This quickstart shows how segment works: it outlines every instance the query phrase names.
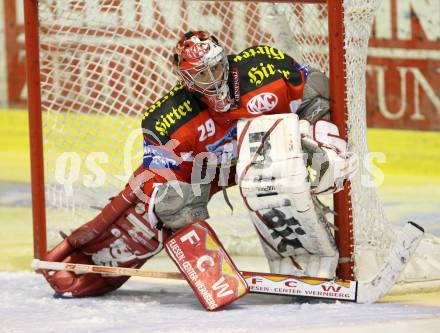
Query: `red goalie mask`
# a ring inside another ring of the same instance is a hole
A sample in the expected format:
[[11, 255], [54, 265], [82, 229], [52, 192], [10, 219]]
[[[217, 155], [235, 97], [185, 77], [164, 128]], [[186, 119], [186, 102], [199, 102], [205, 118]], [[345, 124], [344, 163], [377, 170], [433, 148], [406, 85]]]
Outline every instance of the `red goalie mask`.
[[178, 75], [184, 81], [188, 88], [201, 93], [206, 96], [215, 111], [220, 112], [224, 112], [228, 111], [231, 105], [231, 99], [227, 82], [229, 69], [227, 59], [223, 47], [220, 46], [216, 38], [203, 31], [192, 31], [184, 34], [177, 44], [174, 56], [174, 63]]

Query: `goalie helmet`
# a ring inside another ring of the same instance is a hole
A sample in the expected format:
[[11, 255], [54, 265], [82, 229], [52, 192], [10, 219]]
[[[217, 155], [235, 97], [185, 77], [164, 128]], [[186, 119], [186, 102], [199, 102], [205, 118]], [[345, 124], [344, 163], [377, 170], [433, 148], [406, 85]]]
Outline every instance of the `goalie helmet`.
[[223, 48], [215, 37], [203, 31], [191, 31], [184, 34], [176, 46], [174, 57], [174, 63], [176, 71], [181, 80], [183, 80], [188, 88], [204, 95], [213, 109], [217, 112], [225, 112], [229, 110], [231, 103], [229, 88], [227, 83], [229, 68], [227, 57]]

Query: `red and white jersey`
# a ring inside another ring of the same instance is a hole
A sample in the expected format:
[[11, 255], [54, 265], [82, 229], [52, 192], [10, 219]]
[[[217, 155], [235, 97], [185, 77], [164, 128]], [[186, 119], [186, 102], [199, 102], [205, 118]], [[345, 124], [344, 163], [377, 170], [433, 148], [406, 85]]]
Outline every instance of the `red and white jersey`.
[[[218, 165], [232, 165], [229, 184], [234, 184], [235, 172], [234, 165], [237, 158], [237, 120], [244, 118], [251, 118], [266, 114], [272, 114], [296, 112], [301, 103], [304, 85], [307, 75], [307, 69], [298, 64], [293, 58], [270, 46], [253, 46], [236, 55], [227, 56], [230, 68], [229, 83], [233, 105], [227, 113], [219, 113], [209, 108], [206, 98], [198, 93], [189, 91], [184, 85], [178, 84], [167, 94], [157, 101], [146, 111], [142, 120], [142, 126], [144, 134], [144, 144], [143, 165], [151, 174], [144, 188], [145, 194], [150, 198], [154, 183], [164, 183], [171, 176], [190, 183], [194, 161], [207, 152], [215, 154]], [[219, 189], [218, 184], [212, 182], [213, 193]]]

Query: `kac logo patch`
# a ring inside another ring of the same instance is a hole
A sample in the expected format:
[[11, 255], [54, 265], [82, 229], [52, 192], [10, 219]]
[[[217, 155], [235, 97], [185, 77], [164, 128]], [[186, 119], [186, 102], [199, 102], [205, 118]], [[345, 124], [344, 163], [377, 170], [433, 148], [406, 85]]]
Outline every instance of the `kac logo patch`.
[[275, 94], [267, 92], [263, 92], [253, 97], [248, 101], [247, 105], [247, 109], [249, 113], [254, 114], [259, 114], [271, 111], [275, 108], [278, 102], [278, 98]]

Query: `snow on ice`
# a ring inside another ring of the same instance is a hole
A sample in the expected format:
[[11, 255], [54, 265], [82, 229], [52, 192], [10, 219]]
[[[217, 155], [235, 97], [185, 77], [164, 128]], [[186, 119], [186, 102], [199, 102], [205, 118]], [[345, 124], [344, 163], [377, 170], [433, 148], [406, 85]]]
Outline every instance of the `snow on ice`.
[[408, 332], [440, 332], [440, 307], [389, 303], [381, 303], [370, 305], [332, 303], [293, 303], [291, 298], [260, 295], [249, 295], [223, 310], [216, 312], [205, 311], [184, 281], [171, 281], [147, 279], [132, 279], [119, 290], [105, 296], [91, 298], [73, 299], [54, 298], [52, 291], [41, 275], [29, 272], [1, 272], [0, 277], [0, 332], [177, 332], [328, 332], [372, 332], [378, 330], [403, 333]]

